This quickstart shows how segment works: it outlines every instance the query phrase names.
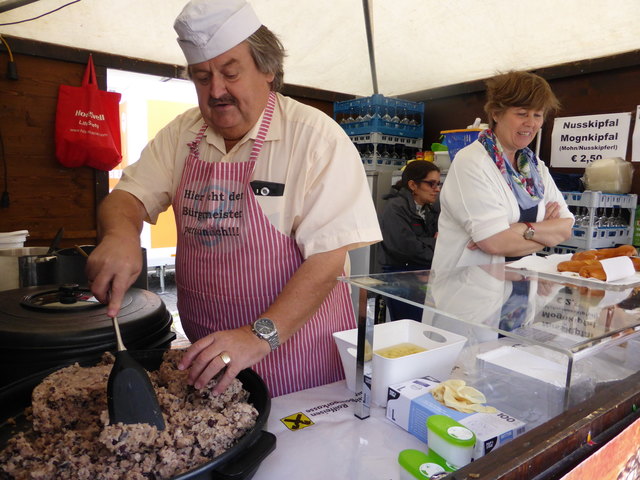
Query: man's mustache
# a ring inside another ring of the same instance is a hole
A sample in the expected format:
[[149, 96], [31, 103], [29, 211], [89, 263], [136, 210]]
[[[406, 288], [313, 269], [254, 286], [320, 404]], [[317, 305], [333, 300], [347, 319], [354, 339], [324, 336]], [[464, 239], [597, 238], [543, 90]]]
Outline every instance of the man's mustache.
[[218, 98], [210, 97], [208, 104], [209, 107], [214, 107], [220, 104], [224, 104], [237, 105], [237, 102], [235, 98], [229, 95], [225, 95], [225, 96]]

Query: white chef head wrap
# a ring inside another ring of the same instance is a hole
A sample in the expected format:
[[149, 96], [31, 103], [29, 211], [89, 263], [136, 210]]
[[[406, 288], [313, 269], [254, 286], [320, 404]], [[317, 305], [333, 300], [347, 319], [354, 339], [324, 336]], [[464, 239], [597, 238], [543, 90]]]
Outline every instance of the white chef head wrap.
[[175, 21], [174, 28], [178, 35], [178, 43], [182, 49], [187, 61], [190, 65], [207, 61], [227, 51], [236, 46], [253, 34], [262, 25], [250, 5], [244, 0], [191, 0], [184, 8]]

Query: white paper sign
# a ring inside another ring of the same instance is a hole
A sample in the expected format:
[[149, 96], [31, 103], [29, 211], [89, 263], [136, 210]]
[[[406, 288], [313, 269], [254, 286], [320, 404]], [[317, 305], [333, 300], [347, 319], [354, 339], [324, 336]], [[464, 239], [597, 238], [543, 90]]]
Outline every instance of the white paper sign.
[[632, 261], [629, 257], [621, 256], [601, 260], [601, 264], [605, 273], [607, 281], [613, 281], [629, 277], [635, 274], [635, 269]]
[[627, 149], [631, 117], [631, 112], [555, 118], [552, 136], [551, 165], [555, 167], [576, 168], [584, 168], [592, 161], [604, 158], [618, 157], [625, 158]]
[[640, 104], [636, 109], [635, 123], [633, 135], [632, 140], [632, 149], [631, 162], [640, 162]]

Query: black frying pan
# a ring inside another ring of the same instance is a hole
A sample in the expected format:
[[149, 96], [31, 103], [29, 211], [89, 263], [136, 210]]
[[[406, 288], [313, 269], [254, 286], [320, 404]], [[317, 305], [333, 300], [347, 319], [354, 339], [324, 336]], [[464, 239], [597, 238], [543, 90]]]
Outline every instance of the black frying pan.
[[[275, 449], [276, 439], [274, 435], [263, 430], [269, 415], [271, 403], [268, 390], [262, 379], [252, 369], [244, 369], [237, 377], [249, 393], [249, 400], [259, 412], [254, 428], [250, 430], [230, 449], [203, 465], [173, 478], [173, 480], [244, 480], [252, 478], [263, 459]], [[0, 390], [0, 450], [4, 448], [9, 438], [28, 427], [28, 422], [24, 415], [24, 409], [31, 405], [31, 392], [46, 376], [63, 366], [60, 366], [35, 374], [10, 384]], [[161, 363], [164, 350], [144, 350], [140, 351], [130, 350], [130, 354], [148, 370], [156, 370]], [[84, 366], [93, 366], [99, 362], [80, 363]], [[12, 417], [16, 420], [15, 424], [7, 422]]]

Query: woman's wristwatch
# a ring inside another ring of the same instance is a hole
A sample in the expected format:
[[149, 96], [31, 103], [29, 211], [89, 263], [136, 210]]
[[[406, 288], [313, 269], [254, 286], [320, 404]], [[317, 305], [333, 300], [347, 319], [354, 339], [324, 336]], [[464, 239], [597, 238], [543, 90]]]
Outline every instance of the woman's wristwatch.
[[532, 240], [535, 233], [535, 230], [530, 222], [522, 222], [526, 225], [527, 229], [523, 232], [523, 235], [524, 239], [528, 240]]
[[272, 352], [280, 345], [278, 334], [276, 327], [274, 323], [271, 319], [267, 318], [258, 318], [252, 325], [252, 329], [255, 335], [264, 340], [268, 342]]

